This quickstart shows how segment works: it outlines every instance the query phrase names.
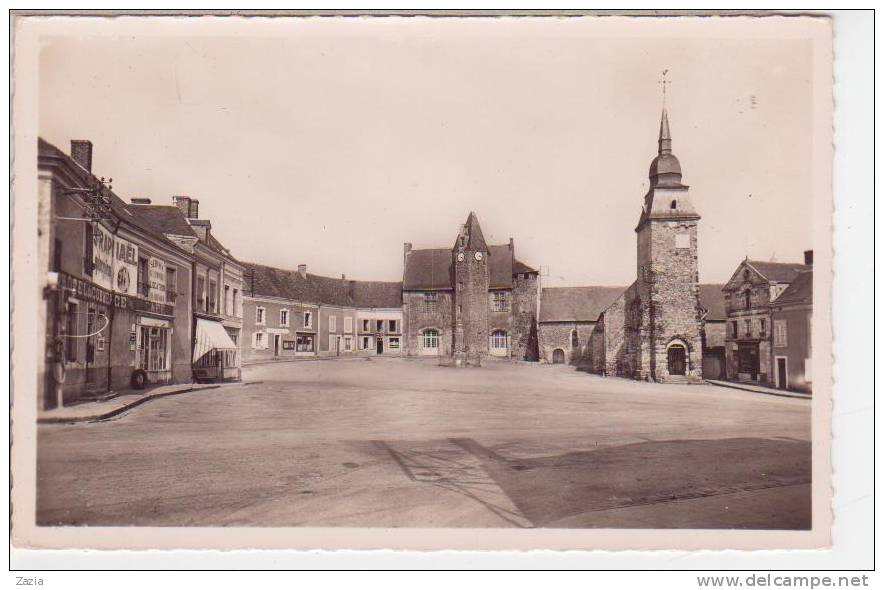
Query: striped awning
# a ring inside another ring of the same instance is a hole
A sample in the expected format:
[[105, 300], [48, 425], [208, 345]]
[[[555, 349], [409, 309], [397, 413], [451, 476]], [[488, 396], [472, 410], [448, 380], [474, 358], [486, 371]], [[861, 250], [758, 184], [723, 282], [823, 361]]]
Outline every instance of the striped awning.
[[235, 350], [237, 347], [221, 323], [200, 318], [197, 318], [196, 329], [196, 337], [194, 346], [193, 359], [194, 362], [213, 350]]

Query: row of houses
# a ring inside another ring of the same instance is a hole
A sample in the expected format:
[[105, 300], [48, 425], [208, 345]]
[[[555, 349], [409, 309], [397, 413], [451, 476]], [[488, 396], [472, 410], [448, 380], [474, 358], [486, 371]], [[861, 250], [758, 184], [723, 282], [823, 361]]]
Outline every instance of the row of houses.
[[72, 140], [69, 155], [41, 138], [38, 142], [38, 248], [36, 262], [44, 277], [40, 285], [37, 325], [45, 337], [45, 354], [38, 359], [38, 380], [40, 408], [47, 409], [106, 396], [122, 389], [158, 384], [189, 382], [194, 379], [240, 379], [240, 347], [243, 312], [243, 267], [212, 233], [210, 221], [200, 217], [198, 200], [176, 195], [170, 205], [155, 205], [145, 198], [125, 202], [113, 192], [111, 182], [92, 174], [93, 145], [87, 140]]

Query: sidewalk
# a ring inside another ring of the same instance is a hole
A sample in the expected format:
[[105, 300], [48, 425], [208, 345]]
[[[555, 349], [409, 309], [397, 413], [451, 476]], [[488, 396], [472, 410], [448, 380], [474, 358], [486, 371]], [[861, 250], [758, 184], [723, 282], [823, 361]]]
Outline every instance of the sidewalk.
[[234, 383], [202, 384], [186, 383], [154, 387], [146, 390], [123, 390], [117, 395], [105, 401], [85, 402], [50, 410], [39, 410], [37, 424], [53, 424], [83, 422], [103, 420], [113, 417], [151, 400], [159, 398], [188, 392], [219, 388], [223, 386], [236, 385], [242, 385], [241, 381]]
[[813, 395], [804, 393], [778, 389], [753, 384], [716, 380], [711, 380], [707, 379], [706, 382], [710, 384], [722, 387], [741, 390], [768, 395], [804, 399], [811, 400]]

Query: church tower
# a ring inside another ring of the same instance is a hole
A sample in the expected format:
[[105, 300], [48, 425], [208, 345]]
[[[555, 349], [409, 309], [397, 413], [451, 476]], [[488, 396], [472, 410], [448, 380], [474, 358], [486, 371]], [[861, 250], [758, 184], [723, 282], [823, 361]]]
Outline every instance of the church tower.
[[466, 223], [462, 226], [452, 252], [454, 275], [454, 344], [453, 348], [455, 365], [478, 365], [489, 350], [489, 308], [488, 295], [490, 278], [489, 269], [489, 250], [474, 212], [470, 212]]
[[695, 210], [689, 196], [689, 187], [683, 184], [680, 163], [673, 153], [668, 114], [664, 105], [661, 119], [658, 143], [658, 154], [651, 163], [649, 172], [650, 188], [644, 199], [643, 209], [637, 228], [637, 290], [639, 307], [634, 316], [639, 325], [633, 326], [637, 344], [636, 351], [635, 377], [660, 381], [693, 381], [702, 379], [701, 312], [699, 302], [697, 247], [697, 230], [700, 217]]

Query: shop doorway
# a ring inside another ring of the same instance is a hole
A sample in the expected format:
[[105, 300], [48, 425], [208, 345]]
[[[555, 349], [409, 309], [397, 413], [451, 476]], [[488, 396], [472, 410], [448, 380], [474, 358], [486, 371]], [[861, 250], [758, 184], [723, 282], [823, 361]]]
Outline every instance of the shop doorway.
[[788, 387], [787, 357], [776, 357], [776, 384], [778, 388], [787, 389]]
[[667, 352], [668, 362], [668, 371], [670, 375], [679, 375], [684, 376], [686, 373], [686, 351], [684, 346], [680, 344], [671, 344]]
[[277, 334], [278, 335], [274, 335], [274, 356], [279, 356], [280, 352], [280, 348], [281, 336]]
[[378, 337], [377, 339], [376, 337], [376, 351], [378, 355], [384, 354], [383, 353], [384, 349], [384, 345], [383, 338]]

